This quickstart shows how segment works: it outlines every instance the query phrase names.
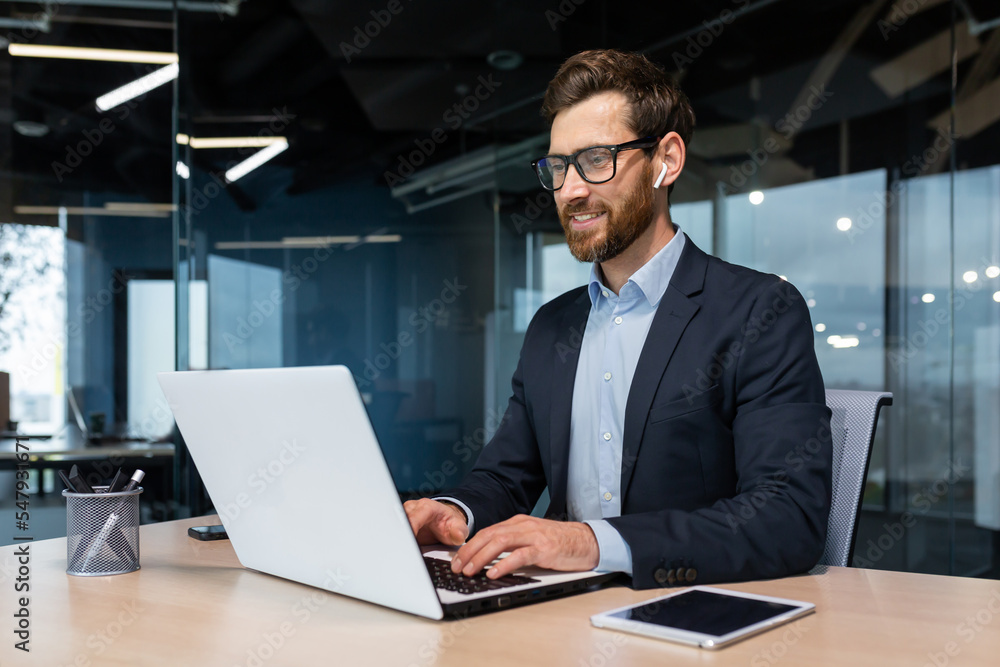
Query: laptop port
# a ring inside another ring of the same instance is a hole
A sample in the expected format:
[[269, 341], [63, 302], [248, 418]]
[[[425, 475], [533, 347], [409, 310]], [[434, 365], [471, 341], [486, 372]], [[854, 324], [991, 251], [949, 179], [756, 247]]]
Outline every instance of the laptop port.
[[498, 607], [501, 608], [506, 607], [510, 605], [511, 601], [510, 596], [502, 596], [497, 599]]
[[527, 598], [527, 594], [526, 592], [516, 593], [515, 599], [520, 600]]

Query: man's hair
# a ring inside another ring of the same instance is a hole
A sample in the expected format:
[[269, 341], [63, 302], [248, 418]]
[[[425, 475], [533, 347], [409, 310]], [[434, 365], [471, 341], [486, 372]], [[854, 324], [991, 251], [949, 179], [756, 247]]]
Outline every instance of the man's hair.
[[560, 68], [548, 85], [542, 105], [542, 113], [551, 125], [557, 114], [600, 93], [611, 91], [622, 93], [629, 102], [629, 113], [623, 120], [626, 126], [640, 138], [651, 136], [664, 136], [672, 131], [677, 132], [687, 147], [695, 127], [695, 115], [689, 100], [669, 74], [659, 65], [652, 62], [643, 55], [608, 49], [584, 51], [569, 58]]

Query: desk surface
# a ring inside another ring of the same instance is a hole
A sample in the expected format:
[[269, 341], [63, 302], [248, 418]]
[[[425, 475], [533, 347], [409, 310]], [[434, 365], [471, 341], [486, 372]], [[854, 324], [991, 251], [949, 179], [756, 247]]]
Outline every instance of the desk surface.
[[206, 523], [203, 518], [143, 526], [141, 533], [141, 571], [126, 575], [86, 578], [65, 575], [65, 538], [31, 543], [31, 654], [14, 650], [11, 619], [17, 603], [12, 583], [18, 572], [13, 547], [0, 548], [0, 665], [210, 665], [265, 667], [284, 665], [591, 665], [857, 665], [996, 665], [1000, 654], [1000, 582], [994, 581], [831, 567], [821, 574], [725, 586], [733, 589], [813, 601], [818, 613], [719, 651], [709, 651], [593, 628], [588, 621], [590, 614], [657, 596], [660, 591], [635, 591], [621, 586], [459, 621], [434, 622], [242, 569], [229, 542], [198, 542], [186, 537], [186, 527]]

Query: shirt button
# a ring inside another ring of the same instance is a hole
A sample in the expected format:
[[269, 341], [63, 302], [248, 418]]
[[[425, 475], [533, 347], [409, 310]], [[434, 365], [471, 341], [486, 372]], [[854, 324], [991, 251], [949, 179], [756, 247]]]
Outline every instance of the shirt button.
[[603, 289], [602, 294], [605, 297], [609, 297], [609, 292]]
[[610, 432], [605, 432], [603, 436], [606, 441], [608, 441], [610, 440], [612, 436], [611, 436]]
[[604, 498], [607, 502], [608, 501], [612, 500], [612, 495], [609, 491], [604, 494]]
[[612, 375], [609, 371], [604, 374], [604, 378], [606, 381], [610, 381], [612, 377]]
[[621, 316], [617, 316], [614, 321], [615, 321], [615, 323], [620, 325], [622, 323], [623, 319]]

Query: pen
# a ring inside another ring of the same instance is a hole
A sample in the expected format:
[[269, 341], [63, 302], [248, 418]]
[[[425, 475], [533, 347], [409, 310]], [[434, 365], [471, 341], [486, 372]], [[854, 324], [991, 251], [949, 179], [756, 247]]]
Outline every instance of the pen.
[[69, 479], [64, 471], [60, 470], [59, 469], [58, 474], [66, 487], [70, 492], [76, 492], [76, 487], [74, 483]]
[[80, 474], [78, 467], [74, 464], [71, 468], [69, 475], [69, 480], [72, 481], [77, 493], [94, 493], [93, 489]]
[[[120, 513], [126, 508], [128, 500], [124, 498], [109, 516], [101, 530], [93, 542], [84, 560], [81, 570], [86, 571], [91, 561], [99, 555], [101, 550], [120, 518]], [[141, 470], [136, 470], [129, 482], [122, 491], [127, 492], [136, 489], [143, 478], [145, 473]]]
[[124, 483], [125, 478], [120, 468], [119, 468], [107, 489], [107, 493], [113, 493], [121, 491]]

